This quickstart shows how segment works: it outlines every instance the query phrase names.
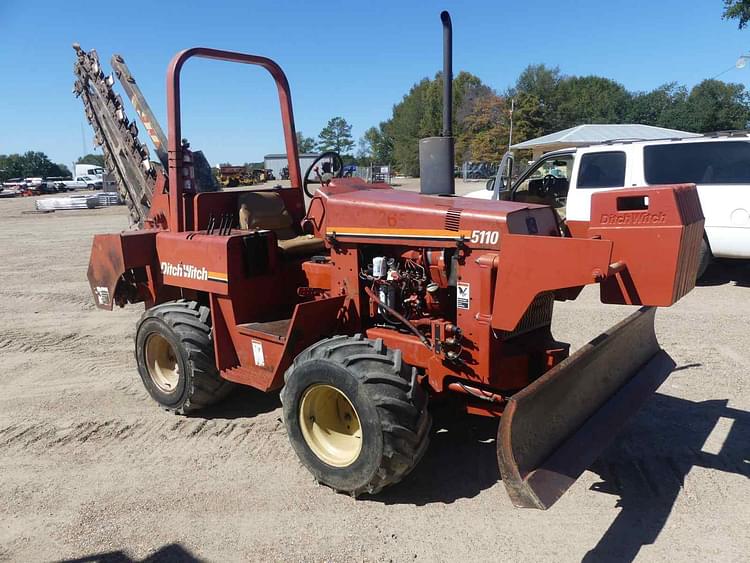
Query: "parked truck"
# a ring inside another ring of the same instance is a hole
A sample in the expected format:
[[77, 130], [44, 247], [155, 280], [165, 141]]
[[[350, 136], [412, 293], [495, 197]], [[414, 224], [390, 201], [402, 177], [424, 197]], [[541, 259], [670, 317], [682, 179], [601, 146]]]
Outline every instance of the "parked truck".
[[78, 176], [72, 180], [65, 180], [56, 182], [57, 189], [62, 191], [83, 190], [89, 189], [87, 190], [101, 189], [103, 181], [101, 176], [91, 176], [86, 175], [82, 176]]
[[681, 139], [612, 141], [583, 147], [555, 150], [540, 157], [514, 183], [507, 179], [513, 176], [508, 170], [513, 160], [506, 155], [497, 178], [487, 182], [486, 189], [470, 193], [467, 197], [545, 204], [555, 208], [569, 233], [576, 237], [585, 232], [591, 219], [592, 195], [600, 191], [640, 186], [655, 186], [690, 182], [696, 185], [705, 218], [705, 227], [701, 243], [698, 277], [702, 276], [714, 258], [733, 259], [750, 259], [750, 134], [744, 131], [719, 133]]

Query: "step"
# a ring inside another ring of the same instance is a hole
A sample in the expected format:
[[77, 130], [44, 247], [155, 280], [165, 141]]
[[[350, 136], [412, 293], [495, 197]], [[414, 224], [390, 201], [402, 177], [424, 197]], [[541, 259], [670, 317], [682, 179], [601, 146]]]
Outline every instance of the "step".
[[267, 340], [275, 341], [281, 343], [285, 342], [288, 329], [291, 322], [291, 318], [286, 318], [262, 322], [246, 323], [237, 325], [237, 328], [240, 333], [248, 336], [260, 338]]

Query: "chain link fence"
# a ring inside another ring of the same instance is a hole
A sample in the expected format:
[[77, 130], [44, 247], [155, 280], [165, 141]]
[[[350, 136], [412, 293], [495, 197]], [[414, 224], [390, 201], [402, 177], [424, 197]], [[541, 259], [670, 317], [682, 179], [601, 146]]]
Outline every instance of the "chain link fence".
[[488, 162], [479, 162], [469, 161], [464, 163], [460, 166], [459, 175], [464, 181], [471, 180], [484, 180], [496, 177], [497, 171], [498, 163]]
[[369, 183], [385, 183], [390, 184], [392, 179], [392, 169], [391, 165], [370, 165], [368, 166], [359, 166], [352, 172], [352, 176], [359, 177]]

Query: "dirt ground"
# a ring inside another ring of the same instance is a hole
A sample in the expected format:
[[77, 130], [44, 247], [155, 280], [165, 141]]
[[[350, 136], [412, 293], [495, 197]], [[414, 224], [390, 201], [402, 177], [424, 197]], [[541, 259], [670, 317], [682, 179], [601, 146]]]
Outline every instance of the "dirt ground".
[[[676, 306], [657, 313], [657, 335], [679, 367], [597, 463], [547, 512], [514, 509], [506, 496], [495, 462], [494, 423], [470, 417], [447, 426], [437, 419], [428, 454], [408, 479], [374, 498], [355, 500], [317, 485], [298, 462], [285, 436], [278, 397], [240, 389], [225, 403], [197, 417], [178, 417], [158, 409], [139, 382], [133, 355], [133, 333], [142, 310], [136, 305], [110, 313], [95, 309], [85, 277], [92, 234], [118, 231], [127, 223], [123, 207], [32, 215], [33, 199], [0, 200], [0, 542], [0, 560], [163, 561], [348, 561], [352, 560], [435, 561], [475, 560], [532, 561], [746, 561], [750, 552], [750, 384], [746, 373], [750, 360], [750, 269], [742, 264], [712, 268], [708, 279]], [[556, 306], [554, 334], [577, 347], [628, 314], [628, 308], [601, 305], [592, 287], [577, 301]]]

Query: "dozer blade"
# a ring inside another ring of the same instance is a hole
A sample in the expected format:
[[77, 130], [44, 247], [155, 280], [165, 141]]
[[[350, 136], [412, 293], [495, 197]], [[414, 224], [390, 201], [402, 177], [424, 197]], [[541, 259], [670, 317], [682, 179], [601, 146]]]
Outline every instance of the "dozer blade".
[[592, 341], [509, 399], [501, 418], [497, 443], [498, 461], [503, 482], [514, 505], [521, 507], [548, 509], [601, 453], [627, 421], [663, 382], [675, 366], [673, 360], [659, 347], [654, 330], [655, 307], [643, 307]]

